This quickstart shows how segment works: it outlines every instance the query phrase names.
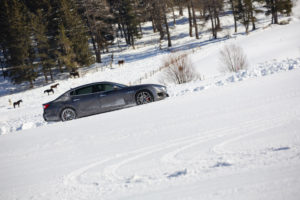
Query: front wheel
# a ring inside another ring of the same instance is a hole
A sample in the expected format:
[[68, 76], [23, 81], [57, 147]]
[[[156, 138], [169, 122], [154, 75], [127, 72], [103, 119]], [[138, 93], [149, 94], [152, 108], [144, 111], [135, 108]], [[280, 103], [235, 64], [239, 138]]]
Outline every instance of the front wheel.
[[61, 113], [61, 120], [63, 121], [67, 121], [71, 120], [76, 119], [76, 113], [73, 109], [69, 108], [65, 108]]
[[152, 94], [150, 92], [146, 91], [140, 91], [142, 92], [138, 92], [136, 95], [136, 101], [137, 105], [146, 104], [152, 102], [153, 102], [154, 99], [153, 98]]

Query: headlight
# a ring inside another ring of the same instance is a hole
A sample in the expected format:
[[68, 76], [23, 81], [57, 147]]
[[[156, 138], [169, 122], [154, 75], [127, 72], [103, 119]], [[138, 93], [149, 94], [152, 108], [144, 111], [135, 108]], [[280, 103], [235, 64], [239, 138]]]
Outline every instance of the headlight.
[[167, 92], [167, 88], [165, 86], [161, 86], [156, 88], [158, 91], [162, 91]]

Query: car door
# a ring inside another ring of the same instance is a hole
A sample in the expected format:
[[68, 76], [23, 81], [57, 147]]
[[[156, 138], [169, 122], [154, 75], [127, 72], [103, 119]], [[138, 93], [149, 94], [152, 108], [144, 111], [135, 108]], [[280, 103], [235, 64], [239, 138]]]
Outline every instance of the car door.
[[71, 97], [72, 105], [76, 110], [78, 116], [82, 116], [94, 114], [99, 112], [99, 107], [97, 95], [94, 90], [94, 85], [90, 85], [88, 86], [82, 87], [71, 92]]
[[111, 110], [117, 109], [126, 105], [123, 92], [121, 87], [118, 87], [120, 86], [109, 83], [103, 83], [97, 85], [97, 89], [99, 90], [98, 95], [99, 99], [99, 103], [100, 111], [103, 112]]

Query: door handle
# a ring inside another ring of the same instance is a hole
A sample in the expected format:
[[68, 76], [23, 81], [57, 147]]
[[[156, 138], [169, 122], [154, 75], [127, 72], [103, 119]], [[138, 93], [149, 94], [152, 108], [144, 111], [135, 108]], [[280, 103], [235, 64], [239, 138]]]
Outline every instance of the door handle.
[[73, 102], [79, 101], [81, 99], [73, 99]]
[[106, 94], [100, 94], [99, 97], [101, 97], [108, 96]]

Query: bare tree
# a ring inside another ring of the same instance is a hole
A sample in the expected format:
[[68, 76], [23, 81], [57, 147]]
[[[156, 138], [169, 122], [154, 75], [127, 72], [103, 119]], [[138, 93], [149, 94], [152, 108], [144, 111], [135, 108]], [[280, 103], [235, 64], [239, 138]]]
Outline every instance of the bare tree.
[[202, 5], [203, 13], [205, 13], [206, 14], [205, 19], [208, 20], [210, 19], [211, 23], [211, 30], [214, 38], [215, 38], [216, 40], [218, 31], [220, 31], [221, 27], [220, 20], [220, 14], [222, 10], [223, 12], [224, 2], [223, 0], [208, 0], [210, 1], [205, 0], [201, 0], [200, 2]]
[[219, 60], [222, 66], [221, 69], [221, 71], [227, 72], [225, 71], [232, 72], [236, 72], [243, 69], [247, 69], [248, 67], [248, 63], [247, 58], [242, 48], [234, 44], [230, 44], [232, 45], [227, 45], [220, 51]]
[[163, 76], [161, 81], [165, 83], [171, 83], [180, 84], [189, 82], [197, 79], [200, 77], [193, 66], [189, 59], [187, 54], [183, 54], [179, 55], [174, 53], [166, 60], [164, 62], [165, 71], [163, 72]]
[[102, 63], [101, 54], [101, 50], [107, 49], [105, 50], [108, 51], [108, 47], [112, 42], [114, 38], [114, 30], [112, 22], [114, 20], [114, 16], [110, 12], [110, 8], [106, 0], [77, 0], [79, 6], [82, 10], [82, 14], [86, 22], [91, 39], [96, 58], [97, 63]]

